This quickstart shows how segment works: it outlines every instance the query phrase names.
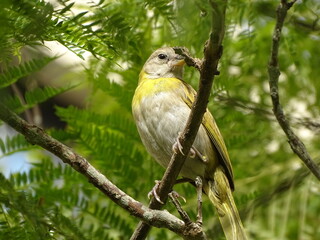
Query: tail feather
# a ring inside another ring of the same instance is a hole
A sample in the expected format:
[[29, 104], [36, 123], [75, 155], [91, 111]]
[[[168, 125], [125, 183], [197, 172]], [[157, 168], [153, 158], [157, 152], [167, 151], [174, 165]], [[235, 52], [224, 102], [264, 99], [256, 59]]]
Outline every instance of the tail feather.
[[248, 240], [237, 209], [234, 201], [229, 183], [227, 178], [225, 174], [219, 166], [214, 173], [214, 180], [208, 182], [207, 194], [209, 198], [216, 208], [218, 213], [220, 222], [221, 224], [227, 240]]

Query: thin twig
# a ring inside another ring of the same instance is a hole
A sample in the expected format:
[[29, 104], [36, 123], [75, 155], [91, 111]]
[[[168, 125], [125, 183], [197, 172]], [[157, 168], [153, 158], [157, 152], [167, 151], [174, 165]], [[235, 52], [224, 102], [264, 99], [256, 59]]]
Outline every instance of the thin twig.
[[285, 133], [288, 139], [288, 141], [294, 153], [298, 155], [299, 157], [316, 177], [320, 180], [320, 169], [318, 165], [313, 161], [308, 152], [302, 141], [296, 135], [291, 128], [288, 120], [286, 116], [283, 111], [280, 101], [279, 95], [278, 84], [280, 73], [278, 59], [278, 54], [280, 42], [281, 33], [286, 16], [288, 11], [296, 1], [288, 2], [286, 0], [282, 0], [277, 9], [277, 13], [276, 24], [273, 35], [272, 46], [270, 58], [268, 66], [270, 93], [273, 105], [273, 111], [281, 127]]
[[[224, 94], [216, 94], [215, 96], [218, 100], [219, 101], [226, 105], [231, 106], [234, 108], [239, 109], [255, 114], [259, 117], [263, 119], [273, 121], [278, 121], [274, 118], [274, 114], [272, 110], [269, 111], [270, 106], [269, 106], [258, 104], [254, 102], [246, 100], [223, 95]], [[306, 117], [300, 117], [298, 118], [293, 116], [289, 114], [285, 114], [289, 122], [294, 126], [301, 126], [313, 131], [314, 134], [319, 134], [320, 132], [320, 122], [319, 120]]]
[[174, 52], [184, 57], [184, 59], [187, 65], [195, 68], [200, 71], [201, 66], [202, 62], [202, 60], [197, 58], [193, 58], [190, 54], [188, 49], [185, 47], [174, 47], [172, 48], [176, 51]]
[[[168, 195], [172, 188], [178, 176], [195, 138], [203, 118], [207, 105], [214, 77], [217, 73], [218, 62], [222, 53], [222, 42], [225, 30], [225, 13], [227, 4], [227, 0], [211, 0], [210, 2], [212, 9], [212, 24], [210, 36], [204, 48], [204, 57], [203, 61], [195, 61], [194, 63], [190, 62], [191, 66], [193, 63], [195, 67], [200, 70], [200, 77], [198, 94], [192, 106], [190, 114], [185, 128], [179, 138], [183, 150], [183, 154], [178, 151], [173, 154], [170, 162], [162, 179], [157, 192], [160, 198], [164, 203], [167, 199]], [[130, 240], [140, 240], [145, 239], [151, 228], [147, 223], [140, 222], [137, 227]], [[152, 198], [149, 207], [152, 209], [160, 209], [163, 205]], [[201, 62], [200, 66], [196, 65]]]

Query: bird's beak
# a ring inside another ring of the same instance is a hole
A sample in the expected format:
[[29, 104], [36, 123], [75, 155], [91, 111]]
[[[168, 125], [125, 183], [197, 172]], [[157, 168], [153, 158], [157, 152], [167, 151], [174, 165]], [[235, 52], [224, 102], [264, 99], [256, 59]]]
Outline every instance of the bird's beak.
[[173, 60], [172, 58], [172, 63], [170, 64], [174, 67], [181, 67], [185, 64], [184, 57], [180, 55], [176, 54], [174, 58]]
[[184, 58], [182, 55], [177, 54], [176, 53], [174, 57], [171, 61], [171, 66], [174, 67], [183, 67], [185, 63]]
[[182, 56], [179, 55], [177, 56], [169, 62], [169, 64], [171, 71], [174, 75], [177, 78], [182, 79], [183, 71], [183, 67], [185, 63], [185, 62]]
[[176, 66], [174, 67], [179, 66], [183, 66], [185, 63], [184, 59], [179, 59], [175, 61], [174, 61], [172, 65], [172, 66]]

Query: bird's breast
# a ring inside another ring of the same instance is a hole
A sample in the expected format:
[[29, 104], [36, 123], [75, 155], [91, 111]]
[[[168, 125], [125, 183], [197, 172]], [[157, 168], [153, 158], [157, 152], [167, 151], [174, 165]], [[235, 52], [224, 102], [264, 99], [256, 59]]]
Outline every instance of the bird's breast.
[[166, 78], [148, 79], [144, 77], [140, 79], [139, 84], [136, 90], [133, 98], [132, 105], [134, 107], [139, 107], [141, 100], [150, 96], [154, 96], [162, 93], [165, 92], [179, 91], [181, 87], [182, 83], [180, 79], [174, 78]]
[[161, 159], [161, 165], [166, 166], [172, 153], [172, 147], [179, 133], [184, 126], [190, 111], [189, 107], [182, 101], [178, 83], [163, 79], [156, 79], [139, 85], [135, 93], [133, 100], [133, 114], [142, 140], [147, 149], [157, 160]]
[[[179, 134], [185, 126], [188, 117], [190, 113], [190, 107], [184, 102], [185, 94], [184, 84], [178, 79], [171, 81], [171, 79], [161, 79], [157, 80], [153, 79], [148, 82], [141, 83], [136, 90], [132, 106], [134, 118], [141, 138], [148, 151], [162, 166], [167, 167], [172, 154], [172, 146], [176, 141]], [[193, 178], [204, 175], [204, 165], [200, 160], [192, 159], [187, 160], [184, 167], [182, 170], [182, 175], [186, 177]], [[197, 137], [195, 144], [201, 146], [201, 151], [203, 147], [211, 143], [202, 126], [199, 131], [201, 132], [201, 136]]]

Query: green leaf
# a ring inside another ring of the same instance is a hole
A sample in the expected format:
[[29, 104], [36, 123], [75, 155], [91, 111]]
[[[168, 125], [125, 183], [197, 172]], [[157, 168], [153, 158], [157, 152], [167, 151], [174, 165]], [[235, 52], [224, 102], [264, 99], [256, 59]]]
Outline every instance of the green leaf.
[[32, 149], [37, 148], [37, 146], [33, 145], [32, 145], [25, 140], [24, 136], [17, 134], [16, 136], [10, 137], [7, 136], [4, 140], [0, 138], [0, 147], [2, 154], [0, 157], [1, 158], [15, 153]]
[[48, 99], [75, 88], [78, 84], [77, 85], [73, 85], [68, 87], [51, 87], [37, 88], [29, 92], [26, 92], [25, 97], [26, 102], [27, 104], [28, 109], [29, 108], [37, 104], [45, 101]]
[[68, 11], [72, 8], [75, 3], [76, 2], [73, 2], [67, 5], [67, 6], [60, 10], [59, 14], [61, 14], [61, 15]]
[[15, 96], [8, 96], [0, 97], [1, 101], [8, 107], [18, 113], [20, 113], [28, 109], [29, 109], [38, 104], [44, 102], [49, 99], [63, 93], [68, 91], [78, 86], [80, 84], [76, 84], [68, 87], [50, 87], [36, 88], [31, 91], [26, 92], [25, 96], [24, 97], [25, 103], [22, 103], [21, 99], [19, 97]]
[[89, 12], [87, 11], [83, 11], [85, 12], [82, 12], [78, 14], [71, 19], [74, 21], [76, 21], [82, 17]]
[[4, 71], [0, 76], [0, 88], [3, 88], [8, 86], [12, 84], [21, 78], [29, 75], [32, 73], [37, 71], [41, 69], [45, 66], [50, 62], [56, 59], [58, 57], [43, 57], [45, 58], [35, 59], [31, 60], [14, 67], [11, 67]]

